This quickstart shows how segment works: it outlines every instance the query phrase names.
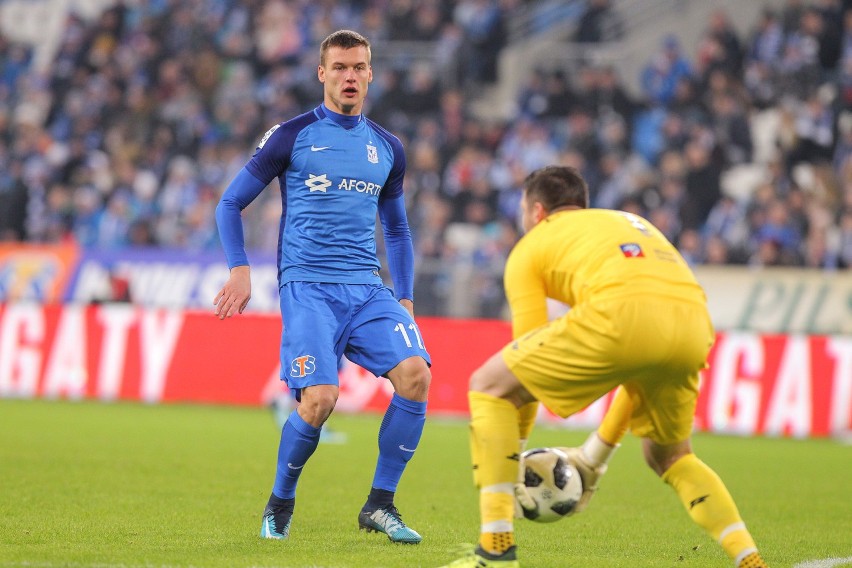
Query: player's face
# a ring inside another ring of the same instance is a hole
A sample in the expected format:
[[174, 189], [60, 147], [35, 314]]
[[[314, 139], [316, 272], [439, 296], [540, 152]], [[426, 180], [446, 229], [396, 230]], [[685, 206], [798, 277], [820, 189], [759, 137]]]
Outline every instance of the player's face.
[[338, 47], [330, 47], [327, 51], [325, 57], [325, 64], [318, 67], [318, 78], [324, 85], [324, 101], [327, 107], [335, 112], [347, 115], [355, 115], [360, 113], [368, 90], [368, 86], [372, 79], [372, 71], [369, 62], [369, 54], [367, 48], [363, 46], [357, 46], [349, 49]]
[[530, 199], [528, 194], [525, 192], [520, 202], [520, 220], [522, 228], [525, 233], [529, 232], [533, 227], [547, 217], [548, 213], [544, 208], [541, 202]]

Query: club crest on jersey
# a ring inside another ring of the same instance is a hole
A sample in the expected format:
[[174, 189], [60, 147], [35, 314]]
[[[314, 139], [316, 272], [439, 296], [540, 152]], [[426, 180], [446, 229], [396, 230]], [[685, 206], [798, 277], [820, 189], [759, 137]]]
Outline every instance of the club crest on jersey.
[[262, 148], [274, 132], [282, 125], [276, 124], [266, 132], [259, 143], [257, 147], [258, 150]]
[[620, 244], [620, 248], [625, 258], [633, 258], [644, 257], [644, 253], [642, 249], [639, 244], [633, 243]]
[[370, 163], [377, 164], [378, 162], [378, 155], [376, 146], [368, 144], [366, 145], [367, 151], [367, 158]]
[[314, 356], [308, 355], [304, 355], [292, 359], [290, 370], [290, 376], [300, 378], [313, 373], [316, 369], [316, 361]]

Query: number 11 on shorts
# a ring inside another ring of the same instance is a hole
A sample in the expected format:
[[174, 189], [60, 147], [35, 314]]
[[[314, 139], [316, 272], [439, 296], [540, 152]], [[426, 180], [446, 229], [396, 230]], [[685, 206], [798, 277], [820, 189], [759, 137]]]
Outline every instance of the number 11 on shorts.
[[[411, 340], [407, 331], [406, 326], [403, 322], [400, 322], [394, 327], [394, 331], [400, 332], [406, 344], [410, 349], [413, 346]], [[424, 345], [416, 325], [413, 323], [408, 323], [407, 329], [412, 331], [417, 341], [418, 346], [421, 350], [426, 349]]]

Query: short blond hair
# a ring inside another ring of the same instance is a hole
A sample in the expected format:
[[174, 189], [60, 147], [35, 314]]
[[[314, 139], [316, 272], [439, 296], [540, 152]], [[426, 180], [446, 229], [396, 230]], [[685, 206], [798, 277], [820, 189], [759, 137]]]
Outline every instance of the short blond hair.
[[332, 47], [339, 47], [345, 49], [349, 49], [360, 46], [366, 47], [367, 53], [367, 61], [370, 62], [371, 56], [371, 46], [369, 40], [364, 36], [354, 31], [345, 29], [334, 32], [325, 38], [321, 44], [320, 49], [320, 64], [324, 66], [327, 52]]

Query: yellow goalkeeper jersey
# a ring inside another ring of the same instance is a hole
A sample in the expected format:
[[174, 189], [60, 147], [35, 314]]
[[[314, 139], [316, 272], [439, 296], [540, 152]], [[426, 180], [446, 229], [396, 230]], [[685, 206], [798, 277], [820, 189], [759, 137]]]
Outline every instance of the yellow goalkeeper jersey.
[[598, 209], [580, 209], [553, 212], [529, 231], [516, 245], [509, 256], [505, 270], [504, 285], [512, 316], [513, 334], [516, 338], [548, 322], [546, 298], [551, 298], [573, 307], [598, 300], [637, 296], [666, 297], [707, 304], [705, 294], [681, 255], [656, 227], [642, 217], [626, 212]]

